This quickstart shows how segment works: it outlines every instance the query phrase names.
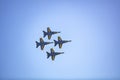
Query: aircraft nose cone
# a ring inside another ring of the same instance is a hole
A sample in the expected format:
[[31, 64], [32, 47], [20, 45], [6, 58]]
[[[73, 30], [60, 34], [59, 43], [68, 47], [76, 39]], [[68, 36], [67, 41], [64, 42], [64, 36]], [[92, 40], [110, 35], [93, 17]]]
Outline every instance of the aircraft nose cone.
[[67, 41], [70, 42], [71, 42], [71, 40]]
[[49, 44], [50, 44], [54, 42], [49, 42]]
[[59, 33], [61, 32], [56, 32]]

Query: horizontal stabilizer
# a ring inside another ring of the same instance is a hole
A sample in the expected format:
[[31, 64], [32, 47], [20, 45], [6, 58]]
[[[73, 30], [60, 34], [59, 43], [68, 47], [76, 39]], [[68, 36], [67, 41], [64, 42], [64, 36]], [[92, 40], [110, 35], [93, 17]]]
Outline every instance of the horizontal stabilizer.
[[39, 46], [39, 43], [36, 41], [36, 48], [40, 47]]
[[44, 30], [43, 33], [44, 36], [42, 37], [46, 37], [47, 34]]
[[50, 53], [46, 52], [47, 54], [47, 58], [51, 57], [50, 56]]
[[57, 45], [57, 41], [55, 39], [54, 41], [54, 46], [56, 46]]

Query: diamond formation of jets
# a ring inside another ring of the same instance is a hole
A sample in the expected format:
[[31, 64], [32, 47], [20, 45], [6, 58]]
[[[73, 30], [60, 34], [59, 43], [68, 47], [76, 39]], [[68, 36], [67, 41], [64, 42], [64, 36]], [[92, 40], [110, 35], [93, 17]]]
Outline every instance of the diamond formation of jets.
[[[63, 52], [55, 52], [53, 48], [51, 48], [50, 51], [50, 53], [46, 51], [47, 55], [47, 58], [51, 57], [52, 61], [56, 60], [55, 59], [55, 56], [61, 54], [65, 53]], [[43, 37], [46, 38], [44, 37], [48, 36], [48, 40], [50, 40], [52, 35], [59, 33], [61, 32], [57, 31], [51, 31], [51, 30], [48, 26], [47, 28], [47, 32], [43, 31]], [[41, 38], [40, 37], [40, 42], [36, 42], [38, 41], [34, 42], [36, 43], [36, 47], [37, 49], [40, 45], [42, 51], [43, 50], [44, 50], [45, 45], [52, 44], [53, 42], [46, 42]], [[54, 48], [58, 43], [60, 49], [61, 49], [63, 44], [69, 42], [71, 42], [71, 40], [62, 40], [60, 36], [58, 36], [58, 41], [56, 40], [54, 40]]]

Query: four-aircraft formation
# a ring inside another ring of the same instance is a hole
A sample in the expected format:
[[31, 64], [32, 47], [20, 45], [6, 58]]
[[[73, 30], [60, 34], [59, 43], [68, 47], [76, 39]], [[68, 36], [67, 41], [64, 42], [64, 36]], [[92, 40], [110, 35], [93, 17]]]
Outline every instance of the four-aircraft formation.
[[[61, 50], [63, 44], [69, 42], [71, 42], [71, 40], [61, 40], [63, 39], [59, 36], [58, 35], [58, 40], [54, 40], [54, 41], [54, 46], [57, 46], [58, 45]], [[39, 43], [37, 40], [36, 43], [36, 47], [37, 49], [40, 45], [41, 50], [44, 50], [45, 45], [52, 44], [53, 44], [53, 42], [48, 42], [44, 41], [41, 37]], [[43, 37], [46, 38], [44, 37], [48, 36], [48, 40], [50, 40], [52, 36], [53, 35], [61, 32], [55, 31], [51, 31], [51, 30], [48, 26], [47, 31], [48, 32], [44, 31], [43, 32]], [[62, 54], [65, 52], [55, 52], [53, 48], [52, 49], [51, 47], [50, 52], [46, 52], [47, 54], [47, 58], [51, 57], [52, 60], [54, 60], [56, 55]]]

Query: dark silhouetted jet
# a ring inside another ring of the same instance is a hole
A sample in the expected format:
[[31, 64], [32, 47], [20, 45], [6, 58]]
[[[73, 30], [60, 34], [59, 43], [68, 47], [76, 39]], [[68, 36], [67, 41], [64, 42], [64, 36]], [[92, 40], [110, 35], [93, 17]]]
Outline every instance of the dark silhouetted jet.
[[46, 52], [47, 53], [47, 57], [48, 59], [51, 55], [51, 59], [54, 60], [56, 55], [63, 54], [65, 52], [55, 52], [52, 47], [50, 50], [51, 52], [52, 53]]
[[49, 41], [50, 40], [52, 35], [55, 34], [59, 33], [61, 32], [51, 31], [49, 27], [47, 29], [47, 32], [43, 31], [44, 36], [42, 37], [46, 37], [47, 34], [48, 36]]
[[43, 50], [45, 45], [47, 45], [52, 43], [54, 42], [43, 42], [45, 41], [41, 38], [40, 37], [40, 42], [37, 42], [36, 40], [36, 47], [37, 49], [40, 45], [41, 46], [41, 50]]
[[71, 40], [62, 40], [61, 37], [58, 37], [58, 41], [54, 40], [54, 44], [56, 45], [54, 45], [55, 47], [58, 43], [60, 49], [61, 47], [62, 49], [62, 44], [69, 42], [71, 42]]

